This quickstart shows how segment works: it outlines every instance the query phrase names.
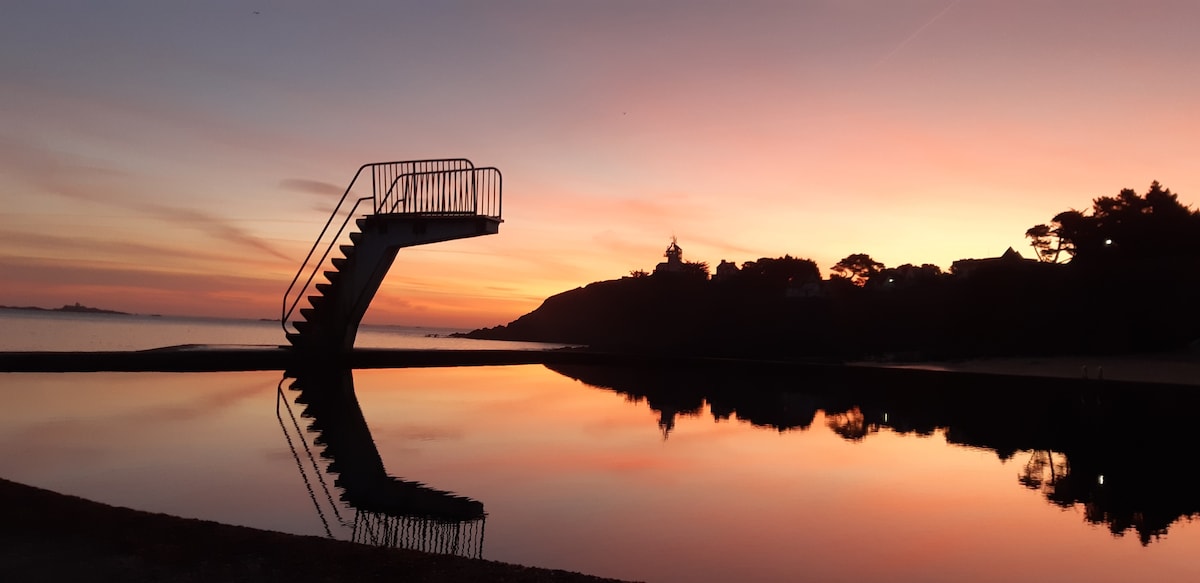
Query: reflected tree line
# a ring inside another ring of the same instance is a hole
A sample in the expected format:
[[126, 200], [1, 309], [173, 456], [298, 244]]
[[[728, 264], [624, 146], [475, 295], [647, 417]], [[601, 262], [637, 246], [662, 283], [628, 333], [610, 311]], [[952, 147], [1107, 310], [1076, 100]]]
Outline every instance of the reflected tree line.
[[1087, 522], [1104, 525], [1117, 537], [1133, 531], [1144, 546], [1164, 534], [1175, 521], [1200, 515], [1200, 492], [1194, 487], [1192, 460], [1182, 454], [1200, 445], [1190, 420], [1200, 403], [1200, 397], [1177, 387], [1061, 379], [1009, 378], [888, 369], [824, 367], [779, 368], [714, 365], [686, 368], [626, 368], [579, 365], [547, 365], [550, 369], [591, 386], [614, 391], [635, 402], [643, 402], [660, 416], [659, 428], [668, 438], [678, 416], [699, 416], [706, 405], [716, 421], [733, 419], [780, 432], [808, 430], [822, 411], [828, 428], [846, 440], [861, 441], [882, 430], [925, 437], [941, 431], [949, 443], [991, 450], [1003, 461], [1025, 459], [1015, 481], [1022, 486], [1040, 492], [1050, 504], [1063, 508], [1082, 507]]
[[387, 473], [355, 395], [352, 370], [344, 368], [315, 367], [286, 372], [277, 391], [276, 414], [300, 474], [327, 536], [335, 538], [335, 530], [348, 530], [348, 539], [359, 543], [481, 558], [486, 517], [482, 503], [450, 492], [435, 489], [418, 482], [400, 479]]

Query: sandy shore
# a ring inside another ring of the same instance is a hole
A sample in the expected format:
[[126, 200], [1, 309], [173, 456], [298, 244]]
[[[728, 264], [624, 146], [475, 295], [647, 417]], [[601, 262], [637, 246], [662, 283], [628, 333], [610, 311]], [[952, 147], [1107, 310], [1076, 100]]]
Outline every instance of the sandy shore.
[[0, 569], [6, 581], [152, 581], [181, 582], [286, 581], [290, 583], [341, 581], [469, 582], [485, 581], [538, 583], [547, 582], [594, 583], [610, 580], [575, 573], [395, 549], [380, 548], [316, 537], [292, 535], [113, 507], [0, 479], [0, 507], [4, 508], [0, 529]]
[[901, 363], [857, 362], [854, 366], [868, 366], [987, 374], [1057, 378], [1080, 378], [1185, 385], [1200, 385], [1200, 351], [1179, 351], [1167, 353], [1129, 355], [1040, 357], [983, 358], [958, 361]]

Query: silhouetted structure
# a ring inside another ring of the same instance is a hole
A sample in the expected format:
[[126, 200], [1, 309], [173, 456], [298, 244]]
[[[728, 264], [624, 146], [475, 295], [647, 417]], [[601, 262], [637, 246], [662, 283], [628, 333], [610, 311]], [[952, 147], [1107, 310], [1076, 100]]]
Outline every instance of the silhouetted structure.
[[738, 267], [735, 263], [725, 260], [721, 260], [716, 269], [713, 277], [714, 281], [726, 280], [737, 275], [740, 271]]
[[675, 237], [672, 237], [672, 241], [663, 254], [667, 261], [658, 263], [655, 268], [654, 273], [677, 273], [684, 271], [684, 264], [682, 258], [683, 251], [678, 245]]
[[[496, 168], [475, 168], [468, 159], [446, 159], [366, 164], [358, 170], [284, 294], [281, 320], [287, 339], [295, 347], [312, 355], [335, 356], [352, 348], [362, 318], [400, 248], [497, 233], [501, 219], [502, 176]], [[348, 198], [361, 178], [370, 181], [371, 195], [352, 200]], [[296, 309], [312, 285], [318, 293], [306, 297], [310, 307]], [[345, 232], [352, 218], [360, 231]], [[320, 272], [327, 282], [312, 283]], [[330, 256], [336, 244], [343, 256]]]
[[[486, 515], [482, 503], [448, 492], [430, 488], [418, 482], [402, 480], [388, 475], [354, 394], [352, 371], [344, 368], [318, 367], [286, 373], [280, 384], [277, 401], [277, 416], [327, 534], [332, 535], [329, 522], [313, 484], [317, 484], [335, 521], [350, 529], [350, 539], [356, 542], [481, 558]], [[355, 510], [353, 519], [344, 519], [328, 488], [314, 451], [316, 445], [323, 445], [320, 457], [329, 461], [323, 471], [337, 476], [333, 484], [342, 490], [340, 499]], [[307, 431], [315, 434], [310, 444], [282, 389], [289, 376], [294, 375], [290, 388], [297, 391], [296, 402], [305, 405], [300, 417], [312, 419]], [[291, 433], [294, 429], [296, 437], [294, 442]]]
[[953, 262], [951, 266], [951, 273], [960, 277], [969, 277], [974, 273], [980, 270], [993, 269], [1011, 269], [1025, 262], [1036, 263], [1036, 261], [1026, 259], [1010, 246], [1005, 252], [998, 257], [981, 259], [961, 259]]

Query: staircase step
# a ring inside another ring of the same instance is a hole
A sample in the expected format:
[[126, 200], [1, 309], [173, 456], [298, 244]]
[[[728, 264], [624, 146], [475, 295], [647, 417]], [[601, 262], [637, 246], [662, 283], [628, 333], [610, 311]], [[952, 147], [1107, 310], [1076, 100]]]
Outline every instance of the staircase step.
[[356, 220], [356, 223], [359, 228], [360, 229], [364, 229], [369, 222], [368, 219], [364, 218], [360, 218]]
[[336, 271], [324, 271], [323, 274], [327, 280], [331, 283], [336, 283], [340, 277], [340, 272]]
[[340, 272], [349, 260], [345, 258], [333, 258], [331, 261], [332, 265]]
[[313, 323], [306, 321], [297, 321], [292, 323], [301, 337], [304, 335], [306, 331], [316, 328]]
[[340, 245], [339, 248], [343, 254], [348, 258], [354, 255], [355, 249], [355, 245]]
[[355, 244], [360, 243], [364, 235], [360, 232], [352, 232], [349, 236], [350, 240]]
[[305, 320], [313, 321], [317, 311], [315, 308], [301, 308], [300, 311], [301, 315], [307, 319]]
[[310, 305], [314, 308], [319, 308], [324, 305], [328, 303], [329, 299], [323, 295], [311, 295], [306, 298]]
[[[293, 346], [298, 346], [303, 343], [302, 339], [304, 338], [302, 334], [289, 332], [285, 334], [285, 335], [289, 343]], [[288, 388], [295, 388], [293, 384], [293, 386]]]
[[322, 295], [327, 296], [331, 296], [334, 289], [334, 286], [330, 283], [316, 283], [315, 288], [320, 291]]

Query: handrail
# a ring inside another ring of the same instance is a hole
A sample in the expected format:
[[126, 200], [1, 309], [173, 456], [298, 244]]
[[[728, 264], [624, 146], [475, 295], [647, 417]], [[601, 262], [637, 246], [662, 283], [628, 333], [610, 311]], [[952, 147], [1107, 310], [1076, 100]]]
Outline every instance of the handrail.
[[494, 167], [455, 170], [418, 172], [399, 175], [395, 178], [386, 191], [375, 199], [375, 210], [376, 214], [479, 215], [492, 218], [500, 218], [501, 211], [502, 173]]
[[306, 439], [298, 421], [283, 390], [283, 383], [289, 378], [285, 372], [277, 387], [276, 414], [283, 432], [311, 499], [325, 530], [327, 537], [334, 538], [328, 522], [318, 500], [304, 465], [294, 444], [282, 416], [281, 408], [286, 408], [297, 433], [297, 437], [303, 448], [335, 517], [341, 525], [346, 526], [347, 522], [342, 518], [340, 513], [314, 455]]
[[[381, 185], [392, 185], [400, 175], [426, 172], [473, 169], [473, 162], [464, 158], [450, 158], [372, 163], [360, 166], [317, 238], [289, 285], [283, 297], [280, 322], [285, 334], [289, 332], [288, 323], [308, 288], [327, 260], [330, 252], [337, 243], [349, 222], [363, 200], [378, 199]], [[327, 246], [320, 259], [311, 265], [311, 269], [305, 283], [297, 289], [297, 284], [310, 265], [313, 257], [348, 198], [358, 180], [366, 169], [370, 169], [372, 196], [357, 198], [336, 233], [331, 237]], [[295, 298], [288, 301], [293, 295], [295, 291]]]

